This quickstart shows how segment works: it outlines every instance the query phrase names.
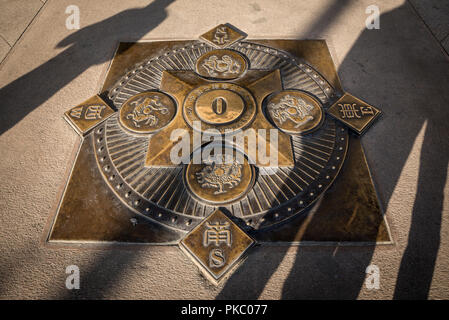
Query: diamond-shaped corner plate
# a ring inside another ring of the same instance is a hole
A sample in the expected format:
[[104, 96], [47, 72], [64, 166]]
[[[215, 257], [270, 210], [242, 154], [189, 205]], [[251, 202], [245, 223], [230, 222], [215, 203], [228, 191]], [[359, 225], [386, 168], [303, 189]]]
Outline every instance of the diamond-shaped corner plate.
[[327, 113], [352, 129], [359, 134], [363, 134], [366, 130], [380, 115], [381, 111], [375, 107], [348, 93], [346, 93], [328, 109]]
[[224, 24], [221, 24], [201, 35], [199, 39], [203, 40], [212, 45], [219, 48], [224, 48], [229, 46], [235, 42], [245, 38], [245, 35], [230, 27]]
[[114, 113], [114, 110], [102, 99], [97, 95], [90, 98], [82, 103], [70, 109], [64, 114], [66, 119], [69, 123], [77, 132], [83, 136], [87, 134], [94, 127], [105, 120]]
[[212, 276], [213, 282], [217, 284], [238, 262], [255, 242], [252, 238], [248, 235], [219, 209], [215, 211], [185, 237], [180, 243], [180, 247], [198, 262], [207, 275]]

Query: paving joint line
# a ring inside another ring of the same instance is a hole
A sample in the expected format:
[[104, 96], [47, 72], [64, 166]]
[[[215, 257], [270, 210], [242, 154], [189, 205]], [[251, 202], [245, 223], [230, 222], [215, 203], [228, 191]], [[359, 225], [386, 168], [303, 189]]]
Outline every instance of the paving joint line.
[[405, 1], [408, 3], [414, 12], [422, 22], [430, 33], [434, 39], [438, 44], [439, 45], [441, 50], [445, 53], [446, 57], [449, 58], [449, 52], [447, 51], [446, 50], [442, 44], [442, 41], [447, 38], [448, 35], [449, 37], [449, 33], [440, 43], [440, 41], [433, 32], [429, 25], [426, 22], [422, 16], [421, 16], [416, 8], [410, 0]]
[[36, 13], [24, 29], [16, 41], [11, 45], [9, 43], [4, 37], [0, 35], [1, 38], [5, 40], [10, 47], [10, 49], [3, 59], [0, 62], [0, 67], [2, 66], [4, 62], [18, 43], [21, 39], [25, 33], [29, 28], [38, 15], [47, 3], [47, 1], [44, 1], [41, 6], [37, 11]]
[[[10, 48], [11, 50], [12, 47], [10, 43], [5, 39], [7, 38], [4, 38], [0, 33], [0, 37], [3, 41], [7, 42], [6, 43]], [[9, 51], [8, 52], [9, 54]]]

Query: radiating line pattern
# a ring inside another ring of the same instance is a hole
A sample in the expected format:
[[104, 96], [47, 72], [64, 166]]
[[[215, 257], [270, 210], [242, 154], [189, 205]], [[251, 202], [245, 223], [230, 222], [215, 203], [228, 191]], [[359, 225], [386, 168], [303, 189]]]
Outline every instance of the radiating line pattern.
[[[136, 135], [122, 129], [116, 114], [100, 126], [93, 137], [99, 166], [107, 182], [125, 204], [137, 212], [167, 226], [184, 231], [190, 230], [206, 216], [213, 212], [215, 208], [192, 197], [183, 182], [183, 167], [173, 168], [150, 168], [144, 166], [146, 152], [151, 152], [151, 135]], [[347, 130], [331, 119], [326, 118], [321, 128], [313, 133], [305, 136], [292, 135], [292, 144], [296, 165], [292, 168], [259, 168], [254, 186], [245, 197], [224, 207], [232, 214], [242, 219], [250, 226], [257, 229], [270, 226], [300, 212], [312, 203], [331, 183], [337, 174], [345, 157], [347, 146]], [[304, 61], [298, 61], [287, 53], [280, 50], [244, 41], [232, 44], [231, 48], [247, 56], [252, 70], [280, 70], [284, 89], [294, 89], [303, 90], [314, 95], [325, 105], [333, 95], [333, 89], [323, 77]], [[110, 91], [110, 98], [119, 110], [126, 100], [136, 94], [145, 91], [159, 89], [163, 70], [195, 70], [196, 59], [215, 48], [204, 43], [193, 40], [188, 46], [148, 59], [124, 76], [120, 80]]]

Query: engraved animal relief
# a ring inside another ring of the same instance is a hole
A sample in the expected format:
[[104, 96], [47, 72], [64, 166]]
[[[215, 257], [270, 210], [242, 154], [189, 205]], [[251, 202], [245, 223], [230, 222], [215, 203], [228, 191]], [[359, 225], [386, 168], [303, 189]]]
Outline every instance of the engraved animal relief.
[[220, 155], [216, 160], [211, 159], [206, 161], [206, 165], [200, 171], [196, 173], [197, 180], [202, 188], [214, 188], [218, 189], [213, 193], [218, 194], [226, 193], [225, 186], [228, 186], [230, 190], [235, 187], [241, 182], [242, 174], [242, 169], [243, 165], [238, 163], [235, 159], [230, 161], [225, 161], [226, 159], [225, 155]]
[[131, 119], [136, 127], [140, 127], [142, 122], [146, 125], [151, 126], [155, 126], [159, 122], [159, 118], [157, 117], [157, 113], [163, 114], [167, 114], [170, 110], [162, 104], [160, 100], [160, 97], [155, 95], [155, 96], [148, 97], [144, 98], [144, 97], [130, 103], [130, 105], [135, 106], [133, 111], [127, 115], [127, 119]]
[[311, 112], [315, 108], [311, 105], [308, 105], [303, 99], [290, 96], [291, 95], [286, 95], [276, 104], [271, 102], [268, 107], [271, 116], [275, 119], [277, 119], [282, 125], [285, 121], [289, 120], [297, 124], [293, 127], [297, 128], [314, 119]]
[[238, 62], [233, 59], [228, 55], [223, 55], [220, 60], [216, 55], [213, 55], [206, 59], [202, 65], [206, 70], [210, 76], [216, 76], [220, 74], [237, 74], [241, 71], [241, 66]]
[[214, 34], [214, 37], [212, 41], [220, 45], [222, 45], [228, 42], [229, 38], [228, 34], [227, 29], [226, 27], [219, 27]]

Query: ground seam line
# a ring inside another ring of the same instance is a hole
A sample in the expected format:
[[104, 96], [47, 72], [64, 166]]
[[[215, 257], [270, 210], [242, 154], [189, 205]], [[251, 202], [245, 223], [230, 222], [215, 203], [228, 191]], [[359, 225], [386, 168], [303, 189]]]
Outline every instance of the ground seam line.
[[[25, 33], [30, 27], [33, 22], [44, 7], [46, 5], [47, 1], [41, 4], [43, 5], [38, 9], [36, 13], [25, 28], [18, 38], [11, 47], [11, 45], [10, 44], [10, 49], [3, 59], [0, 62], [0, 67], [2, 66], [4, 61], [5, 61], [12, 51], [22, 38]], [[8, 44], [9, 46], [9, 42], [7, 42]]]
[[449, 33], [440, 43], [440, 41], [433, 32], [429, 25], [426, 22], [422, 16], [421, 16], [416, 8], [410, 0], [407, 0], [407, 2], [415, 13], [420, 19], [423, 23], [427, 29], [439, 45], [440, 47], [446, 55], [448, 58], [449, 56], [449, 54], [444, 47], [441, 42], [448, 36], [449, 36]]

